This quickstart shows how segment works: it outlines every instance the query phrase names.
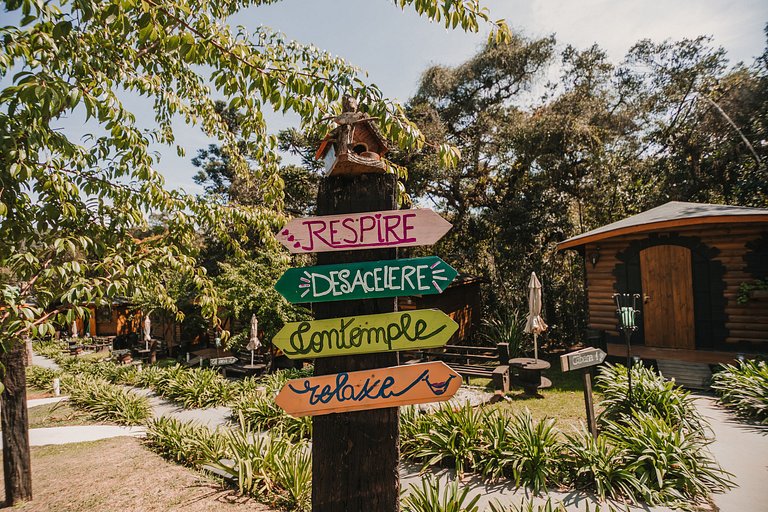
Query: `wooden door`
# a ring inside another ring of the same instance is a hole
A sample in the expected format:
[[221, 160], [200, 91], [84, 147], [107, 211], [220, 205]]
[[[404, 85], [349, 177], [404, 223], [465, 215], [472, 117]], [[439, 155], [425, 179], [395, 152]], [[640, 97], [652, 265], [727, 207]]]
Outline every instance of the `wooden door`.
[[645, 249], [640, 252], [640, 263], [643, 297], [643, 327], [646, 346], [695, 350], [694, 304], [692, 278], [691, 253], [689, 248], [672, 245], [660, 245]]

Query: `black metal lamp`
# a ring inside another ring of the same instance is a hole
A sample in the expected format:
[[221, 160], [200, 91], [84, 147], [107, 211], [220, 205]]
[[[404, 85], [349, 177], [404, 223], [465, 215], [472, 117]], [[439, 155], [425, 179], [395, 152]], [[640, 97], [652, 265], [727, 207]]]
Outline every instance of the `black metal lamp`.
[[617, 294], [613, 295], [614, 300], [617, 308], [616, 312], [618, 317], [620, 330], [623, 332], [626, 344], [626, 350], [628, 377], [628, 402], [631, 406], [632, 398], [632, 380], [631, 373], [633, 360], [631, 352], [631, 337], [633, 332], [637, 330], [637, 316], [639, 312], [637, 308], [637, 303], [640, 298], [640, 294]]
[[600, 259], [600, 247], [596, 246], [595, 250], [589, 254], [589, 259], [593, 267], [594, 268], [595, 268]]

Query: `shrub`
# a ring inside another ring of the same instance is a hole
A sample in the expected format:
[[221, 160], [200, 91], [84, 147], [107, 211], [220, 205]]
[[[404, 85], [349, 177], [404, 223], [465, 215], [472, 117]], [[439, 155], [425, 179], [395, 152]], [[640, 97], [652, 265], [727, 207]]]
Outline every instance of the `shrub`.
[[308, 511], [311, 507], [311, 451], [306, 441], [295, 442], [280, 435], [262, 436], [254, 435], [241, 420], [241, 428], [228, 431], [222, 434], [224, 457], [208, 458], [206, 464], [217, 469], [238, 485], [239, 492], [253, 495], [271, 503], [277, 504], [291, 510]]
[[52, 383], [53, 379], [61, 376], [61, 371], [33, 365], [26, 368], [26, 376], [27, 384], [35, 388], [49, 392], [52, 392], [53, 388]]
[[710, 442], [702, 436], [670, 424], [663, 419], [647, 413], [636, 413], [633, 418], [619, 422], [606, 421], [604, 434], [610, 442], [626, 451], [627, 468], [633, 472], [638, 480], [643, 499], [650, 504], [688, 506], [704, 500], [713, 492], [723, 492], [733, 487], [730, 474], [724, 470], [714, 461], [707, 447]]
[[291, 439], [296, 441], [311, 438], [312, 430], [312, 419], [308, 416], [296, 418], [289, 415], [274, 402], [274, 395], [258, 391], [251, 391], [239, 396], [232, 405], [233, 416], [242, 418], [247, 429], [264, 430], [278, 430]]
[[[632, 367], [632, 410], [649, 413], [671, 425], [684, 428], [689, 432], [704, 436], [707, 432], [708, 426], [696, 409], [693, 397], [686, 391], [656, 373], [651, 369], [638, 364]], [[599, 368], [599, 373], [596, 382], [604, 397], [600, 404], [603, 410], [598, 419], [602, 423], [609, 421], [619, 421], [629, 416], [630, 410], [628, 400], [628, 382], [626, 366], [618, 365], [607, 365]]]
[[162, 456], [177, 463], [195, 467], [208, 460], [217, 460], [225, 456], [223, 436], [217, 431], [212, 430], [208, 427], [190, 422], [182, 422], [177, 419], [168, 417], [160, 417], [149, 422], [145, 441], [149, 447]]
[[[498, 455], [490, 451], [485, 453], [494, 455], [484, 457], [485, 474], [509, 474], [517, 486], [528, 486], [536, 495], [557, 479], [562, 458], [561, 454], [562, 446], [558, 440], [558, 431], [554, 428], [555, 420], [550, 418], [534, 422], [529, 410], [525, 410], [514, 415], [508, 423], [504, 424], [504, 436], [500, 444]], [[501, 420], [495, 420], [497, 429], [503, 424]]]
[[434, 465], [453, 465], [460, 476], [466, 471], [474, 468], [479, 459], [484, 439], [483, 436], [484, 414], [481, 409], [476, 409], [468, 402], [461, 407], [455, 409], [445, 403], [425, 420], [429, 425], [429, 429], [416, 432], [411, 449], [407, 452], [406, 456], [424, 461], [424, 468]]
[[151, 410], [147, 399], [118, 386], [101, 379], [88, 378], [84, 376], [66, 376], [61, 383], [69, 394], [69, 401], [77, 407], [86, 410], [93, 417], [98, 420], [111, 421], [124, 425], [137, 425], [142, 423], [151, 416]]
[[34, 352], [40, 355], [56, 361], [63, 356], [62, 351], [67, 348], [67, 344], [57, 340], [46, 340], [42, 341], [37, 341], [33, 342], [33, 348]]
[[[513, 504], [504, 506], [499, 503], [492, 503], [489, 512], [567, 512], [568, 510], [562, 502], [553, 503], [549, 497], [546, 502], [542, 504], [535, 504], [526, 497], [519, 505]], [[593, 510], [587, 502], [584, 512], [600, 512], [603, 510], [606, 512], [616, 512], [616, 509], [611, 505], [607, 505], [607, 509], [603, 509], [599, 505], [595, 505]]]
[[469, 488], [465, 487], [460, 490], [457, 482], [453, 481], [441, 490], [439, 481], [431, 477], [427, 477], [421, 481], [421, 486], [412, 485], [409, 490], [404, 493], [401, 502], [402, 512], [479, 512], [478, 503], [480, 494], [469, 500]]
[[489, 319], [484, 319], [482, 325], [481, 336], [489, 342], [494, 344], [502, 342], [509, 344], [509, 352], [511, 358], [519, 357], [525, 355], [528, 345], [527, 336], [524, 332], [526, 321], [525, 315], [515, 308], [510, 310], [498, 310], [494, 311]]
[[620, 447], [610, 444], [605, 436], [600, 436], [596, 439], [584, 428], [572, 434], [566, 434], [566, 441], [564, 449], [564, 469], [569, 483], [580, 489], [593, 492], [603, 500], [607, 497], [616, 499], [625, 498], [634, 498], [642, 493], [642, 487], [632, 469], [628, 464], [626, 451]]
[[230, 401], [233, 395], [233, 388], [230, 383], [214, 370], [205, 368], [186, 369], [177, 365], [164, 369], [158, 379], [152, 387], [165, 397], [182, 404], [186, 408], [205, 408], [225, 405]]
[[767, 361], [747, 360], [739, 362], [738, 366], [724, 365], [724, 369], [714, 375], [712, 386], [720, 396], [720, 403], [733, 409], [740, 416], [744, 418], [754, 420], [764, 425], [768, 425], [768, 365]]

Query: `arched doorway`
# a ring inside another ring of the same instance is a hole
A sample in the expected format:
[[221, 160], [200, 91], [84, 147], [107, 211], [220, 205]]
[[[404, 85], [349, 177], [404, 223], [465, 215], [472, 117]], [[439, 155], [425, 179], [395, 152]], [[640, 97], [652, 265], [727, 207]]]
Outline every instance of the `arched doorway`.
[[695, 305], [693, 285], [692, 256], [689, 248], [677, 245], [656, 245], [642, 249], [639, 253], [643, 308], [643, 321], [645, 346], [695, 350], [696, 341], [694, 309]]

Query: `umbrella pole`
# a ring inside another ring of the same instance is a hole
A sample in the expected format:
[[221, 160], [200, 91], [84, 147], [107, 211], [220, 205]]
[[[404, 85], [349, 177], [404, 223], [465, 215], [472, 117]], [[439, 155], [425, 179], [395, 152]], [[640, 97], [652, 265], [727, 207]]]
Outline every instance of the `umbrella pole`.
[[254, 350], [251, 350], [251, 366], [254, 366]]
[[538, 358], [537, 341], [537, 333], [534, 333], [534, 358], [536, 362], [538, 362]]

